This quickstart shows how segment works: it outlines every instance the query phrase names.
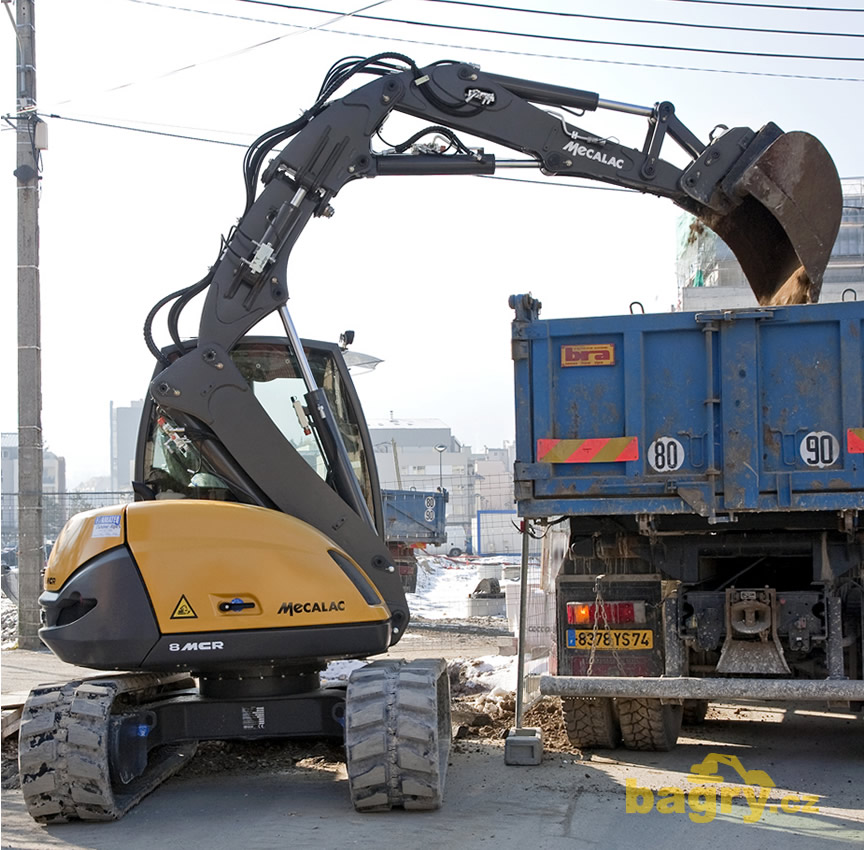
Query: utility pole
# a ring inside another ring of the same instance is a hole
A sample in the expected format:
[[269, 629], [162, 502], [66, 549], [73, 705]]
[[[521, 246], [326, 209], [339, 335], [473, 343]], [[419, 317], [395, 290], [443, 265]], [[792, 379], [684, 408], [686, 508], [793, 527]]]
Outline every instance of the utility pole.
[[33, 0], [17, 0], [16, 32], [17, 36], [17, 63], [16, 72], [17, 166], [14, 173], [17, 180], [18, 214], [17, 242], [18, 262], [18, 444], [19, 598], [18, 646], [22, 649], [38, 649], [39, 608], [38, 604], [44, 560], [42, 500], [43, 450], [41, 419], [41, 346], [38, 213], [39, 179], [39, 150], [45, 143], [37, 137], [38, 120], [36, 109], [35, 26]]

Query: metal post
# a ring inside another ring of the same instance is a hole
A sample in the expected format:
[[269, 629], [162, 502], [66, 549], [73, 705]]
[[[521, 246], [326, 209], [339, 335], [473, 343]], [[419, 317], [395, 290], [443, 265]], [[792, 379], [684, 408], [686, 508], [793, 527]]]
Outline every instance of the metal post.
[[38, 599], [44, 562], [42, 502], [42, 478], [43, 456], [41, 417], [41, 356], [38, 209], [38, 151], [36, 143], [36, 129], [39, 122], [36, 112], [35, 33], [34, 0], [18, 0], [16, 21], [17, 43], [16, 90], [17, 102], [17, 186], [18, 208], [17, 244], [18, 258], [18, 395], [19, 603], [18, 644], [21, 649], [39, 649], [39, 612]]
[[444, 493], [443, 484], [443, 453], [447, 450], [447, 446], [443, 444], [438, 444], [433, 447], [439, 454], [439, 492]]
[[520, 576], [520, 596], [518, 642], [516, 696], [515, 725], [516, 730], [523, 728], [524, 702], [524, 679], [525, 657], [525, 645], [527, 625], [528, 572], [529, 548], [528, 519], [522, 519], [522, 550]]

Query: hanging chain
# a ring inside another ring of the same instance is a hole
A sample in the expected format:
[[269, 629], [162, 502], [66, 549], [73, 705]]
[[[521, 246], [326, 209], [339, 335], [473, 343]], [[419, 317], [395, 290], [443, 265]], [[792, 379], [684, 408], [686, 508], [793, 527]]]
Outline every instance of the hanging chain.
[[602, 594], [602, 581], [606, 578], [605, 573], [596, 577], [594, 589], [595, 595], [595, 612], [593, 620], [591, 647], [587, 672], [587, 677], [592, 675], [596, 652], [599, 641], [599, 621], [602, 617], [604, 633], [609, 635], [610, 647], [619, 675], [626, 675], [616, 644], [612, 636], [605, 601]]
[[[592, 675], [599, 635], [599, 624], [597, 614], [597, 606], [603, 604], [601, 585], [602, 580], [605, 576], [601, 574], [596, 577], [594, 588], [595, 596], [595, 615], [593, 619], [591, 646], [587, 674], [589, 677]], [[605, 616], [605, 606], [604, 608], [604, 618]]]

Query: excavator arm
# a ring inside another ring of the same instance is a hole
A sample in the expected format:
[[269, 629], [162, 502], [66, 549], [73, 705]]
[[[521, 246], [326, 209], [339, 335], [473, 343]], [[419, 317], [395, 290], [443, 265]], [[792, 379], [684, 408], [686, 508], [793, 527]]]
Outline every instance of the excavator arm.
[[[265, 314], [284, 304], [288, 296], [285, 267], [290, 250], [311, 216], [329, 215], [331, 200], [345, 184], [357, 178], [396, 175], [491, 174], [496, 168], [495, 157], [472, 150], [448, 155], [373, 153], [371, 141], [393, 111], [409, 114], [442, 128], [465, 132], [526, 154], [547, 176], [587, 178], [668, 198], [719, 233], [740, 260], [758, 300], [766, 305], [783, 296], [783, 286], [803, 268], [809, 279], [796, 300], [817, 301], [825, 267], [839, 227], [842, 202], [839, 180], [830, 157], [816, 138], [800, 132], [785, 134], [771, 122], [756, 132], [744, 126], [727, 130], [705, 145], [679, 121], [670, 102], [644, 107], [600, 99], [596, 93], [488, 74], [469, 64], [444, 63], [387, 74], [330, 103], [311, 117], [263, 173], [264, 190], [237, 227], [212, 280], [201, 323], [201, 338], [219, 340], [228, 348]], [[587, 111], [605, 109], [637, 115], [647, 119], [647, 136], [640, 151], [572, 126], [562, 113], [550, 112], [550, 107]], [[668, 136], [693, 160], [680, 169], [659, 156]]]
[[[168, 366], [151, 384], [152, 399], [179, 425], [211, 429], [214, 438], [201, 442], [214, 468], [243, 483], [254, 502], [286, 512], [314, 525], [346, 548], [375, 579], [389, 603], [408, 622], [404, 599], [352, 471], [323, 391], [316, 387], [288, 311], [287, 261], [293, 245], [311, 218], [332, 215], [331, 201], [347, 183], [364, 177], [403, 175], [490, 174], [497, 168], [494, 156], [464, 144], [455, 133], [464, 132], [522, 153], [518, 166], [532, 165], [548, 176], [586, 178], [668, 198], [719, 233], [738, 256], [760, 303], [816, 300], [841, 215], [840, 181], [823, 145], [807, 133], [785, 133], [771, 123], [756, 131], [742, 127], [727, 130], [705, 145], [681, 123], [668, 101], [647, 108], [602, 99], [595, 93], [485, 73], [472, 64], [443, 62], [420, 69], [404, 55], [382, 54], [367, 60], [333, 67], [315, 104], [295, 122], [264, 135], [251, 147], [246, 159], [247, 208], [207, 278], [197, 347]], [[306, 408], [332, 467], [327, 487], [284, 438], [254, 396], [230, 357], [231, 348], [263, 317], [277, 310], [307, 379]], [[642, 148], [627, 147], [572, 125], [570, 115], [600, 109], [629, 113], [648, 121]], [[425, 120], [430, 126], [394, 151], [374, 153], [373, 139], [394, 110]], [[446, 137], [456, 152], [403, 152], [426, 132]], [[359, 70], [378, 77], [337, 100], [331, 95]], [[686, 153], [690, 163], [681, 169], [660, 157], [669, 139]], [[264, 158], [286, 141], [283, 148], [264, 167]], [[265, 187], [255, 197], [259, 176]]]

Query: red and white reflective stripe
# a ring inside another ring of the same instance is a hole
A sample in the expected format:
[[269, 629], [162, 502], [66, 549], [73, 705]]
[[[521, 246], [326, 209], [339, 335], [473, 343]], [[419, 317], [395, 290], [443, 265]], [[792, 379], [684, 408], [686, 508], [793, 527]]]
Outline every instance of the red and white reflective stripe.
[[851, 428], [847, 430], [847, 449], [849, 453], [864, 453], [864, 428]]
[[574, 439], [538, 439], [537, 444], [537, 462], [554, 463], [593, 463], [629, 461], [639, 459], [638, 437], [613, 437], [608, 438]]

